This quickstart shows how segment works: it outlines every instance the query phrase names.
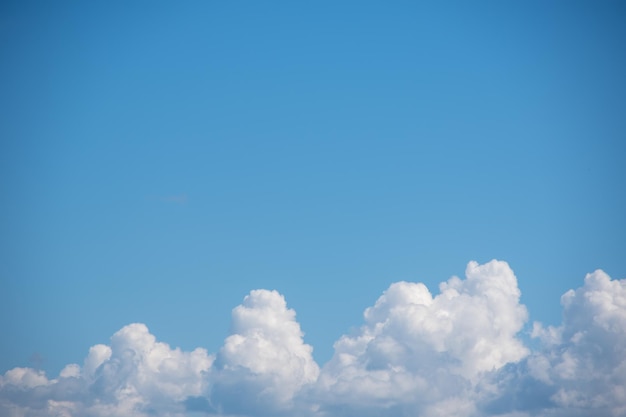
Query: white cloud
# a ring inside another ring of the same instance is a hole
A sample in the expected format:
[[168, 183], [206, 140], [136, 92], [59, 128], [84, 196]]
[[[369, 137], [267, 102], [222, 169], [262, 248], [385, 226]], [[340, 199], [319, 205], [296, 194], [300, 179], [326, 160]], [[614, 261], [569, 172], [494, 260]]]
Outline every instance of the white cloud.
[[563, 324], [558, 327], [545, 327], [535, 322], [532, 335], [542, 341], [542, 349], [534, 353], [527, 362], [529, 376], [533, 378], [549, 401], [548, 410], [556, 415], [617, 416], [626, 415], [626, 280], [612, 280], [602, 271], [598, 270], [586, 276], [584, 286], [576, 290], [570, 290], [561, 297], [563, 308]]
[[4, 377], [0, 379], [0, 387], [9, 385], [25, 389], [40, 386], [44, 386], [48, 384], [48, 380], [43, 372], [28, 368], [22, 368], [18, 367], [10, 370], [5, 373]]
[[213, 359], [204, 349], [197, 349], [191, 352], [183, 352], [179, 349], [171, 349], [167, 344], [157, 341], [145, 325], [136, 323], [126, 326], [112, 336], [111, 346], [97, 345], [91, 348], [82, 368], [76, 364], [67, 365], [56, 379], [49, 380], [42, 372], [26, 368], [16, 368], [7, 372], [0, 380], [0, 415], [31, 416], [109, 416], [113, 415], [136, 416], [147, 416], [158, 410], [158, 415], [173, 415], [184, 410], [183, 401], [189, 397], [202, 395], [206, 387], [206, 374], [210, 369]]
[[342, 337], [335, 345], [335, 355], [323, 369], [318, 384], [316, 396], [328, 399], [323, 407], [335, 414], [347, 409], [346, 414], [353, 415], [352, 404], [364, 408], [373, 415], [398, 415], [419, 413], [426, 416], [449, 415], [452, 409], [455, 415], [471, 415], [474, 411], [473, 392], [484, 373], [498, 369], [507, 363], [519, 361], [529, 352], [516, 337], [527, 318], [526, 308], [518, 303], [520, 294], [514, 274], [505, 262], [493, 261], [482, 266], [470, 261], [467, 268], [465, 281], [455, 277], [440, 285], [440, 293], [434, 298], [423, 284], [404, 282], [395, 283], [364, 313], [365, 325], [355, 334]]
[[505, 262], [493, 261], [483, 265], [469, 262], [464, 279], [454, 277], [441, 284], [435, 296], [422, 284], [406, 282], [393, 283], [365, 313], [363, 326], [336, 341], [334, 357], [320, 370], [312, 357], [312, 347], [304, 343], [302, 331], [293, 310], [288, 308], [283, 296], [276, 291], [254, 290], [232, 312], [231, 333], [215, 356], [200, 348], [187, 353], [157, 340], [143, 324], [127, 325], [111, 337], [110, 345], [93, 345], [82, 365], [68, 364], [54, 380], [31, 368], [13, 368], [0, 377], [0, 416], [18, 417], [185, 416], [194, 415], [344, 417], [424, 416], [579, 417], [626, 415], [626, 280], [612, 280], [600, 270], [586, 276], [583, 287], [563, 294], [563, 325], [549, 328], [535, 322], [532, 335], [539, 340], [539, 348], [532, 352], [517, 337], [527, 318], [526, 308], [520, 304], [516, 277]]
[[83, 369], [83, 373], [84, 377], [89, 379], [93, 379], [98, 368], [106, 361], [110, 359], [112, 352], [110, 347], [102, 344], [98, 344], [91, 347], [88, 355], [84, 362]]
[[312, 347], [303, 342], [303, 334], [298, 323], [295, 319], [295, 311], [287, 308], [284, 297], [275, 291], [255, 290], [245, 297], [243, 304], [234, 309], [232, 315], [232, 333], [226, 340], [217, 357], [215, 377], [211, 395], [211, 402], [217, 411], [239, 413], [250, 412], [275, 414], [282, 411], [289, 411], [293, 406], [293, 397], [303, 385], [314, 382], [317, 378], [319, 369], [312, 357]]

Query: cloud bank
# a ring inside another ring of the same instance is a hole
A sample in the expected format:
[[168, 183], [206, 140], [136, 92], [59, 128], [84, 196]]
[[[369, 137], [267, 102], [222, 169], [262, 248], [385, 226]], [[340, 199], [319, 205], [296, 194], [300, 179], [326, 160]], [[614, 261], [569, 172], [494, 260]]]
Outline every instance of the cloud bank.
[[506, 262], [495, 260], [485, 264], [468, 263], [465, 280], [454, 276], [439, 286], [439, 294], [433, 295], [422, 283], [394, 282], [364, 314], [364, 322], [358, 329], [341, 337], [334, 345], [335, 355], [321, 369], [312, 357], [312, 347], [303, 341], [303, 334], [295, 314], [278, 291], [254, 290], [232, 312], [231, 332], [216, 355], [199, 348], [187, 353], [157, 340], [143, 323], [128, 324], [112, 336], [109, 345], [92, 346], [82, 364], [68, 364], [55, 379], [33, 368], [13, 368], [0, 377], [0, 415], [9, 417], [192, 416], [301, 416], [305, 417], [492, 416], [512, 417], [535, 416], [626, 416], [626, 280], [613, 280], [600, 269], [586, 276], [583, 286], [562, 295], [563, 323], [555, 327], [534, 323], [532, 333], [538, 346], [531, 350], [519, 336], [528, 318], [514, 273]]

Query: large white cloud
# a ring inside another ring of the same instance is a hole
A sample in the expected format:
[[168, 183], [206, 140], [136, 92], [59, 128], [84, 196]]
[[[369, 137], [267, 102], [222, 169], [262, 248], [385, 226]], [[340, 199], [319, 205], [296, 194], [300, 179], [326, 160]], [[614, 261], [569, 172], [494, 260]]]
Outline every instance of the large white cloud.
[[576, 291], [570, 290], [561, 299], [564, 309], [564, 323], [559, 329], [548, 329], [547, 334], [555, 333], [559, 336], [555, 339], [545, 337], [546, 331], [537, 326], [534, 331], [547, 342], [547, 352], [540, 354], [534, 368], [539, 375], [547, 375], [547, 382], [558, 387], [552, 398], [559, 407], [610, 411], [612, 415], [626, 415], [626, 281], [612, 281], [603, 271], [597, 271], [586, 276], [584, 286]]
[[312, 357], [312, 347], [303, 342], [303, 334], [298, 323], [295, 319], [295, 311], [287, 308], [284, 297], [275, 291], [255, 290], [245, 297], [243, 304], [234, 309], [232, 315], [232, 333], [226, 340], [217, 357], [214, 381], [211, 393], [211, 403], [219, 412], [270, 414], [289, 412], [293, 409], [293, 398], [303, 385], [313, 383], [317, 378], [319, 369]]
[[17, 416], [147, 416], [156, 413], [160, 415], [175, 415], [184, 411], [187, 397], [200, 396], [206, 388], [207, 374], [214, 359], [203, 349], [197, 349], [191, 352], [184, 352], [179, 349], [171, 349], [167, 344], [157, 341], [144, 324], [135, 323], [124, 327], [112, 336], [110, 346], [98, 345], [92, 347], [82, 366], [70, 364], [61, 371], [58, 378], [50, 380], [41, 372], [26, 368], [16, 368], [7, 372], [0, 380], [0, 415]]
[[560, 300], [563, 307], [563, 324], [557, 327], [545, 327], [538, 323], [534, 323], [532, 335], [540, 340], [542, 346], [526, 360], [513, 375], [500, 375], [502, 387], [500, 401], [511, 404], [521, 411], [530, 409], [530, 415], [563, 416], [616, 417], [626, 415], [626, 280], [613, 280], [600, 269], [586, 276], [583, 287], [566, 292]]
[[518, 337], [528, 316], [525, 307], [519, 303], [520, 293], [515, 275], [505, 262], [492, 261], [483, 265], [469, 262], [465, 279], [454, 277], [441, 284], [435, 296], [422, 283], [394, 282], [364, 314], [363, 326], [336, 341], [334, 357], [320, 369], [312, 357], [312, 347], [304, 343], [302, 331], [293, 310], [288, 308], [283, 296], [276, 291], [254, 290], [232, 312], [231, 333], [215, 356], [201, 348], [187, 353], [156, 340], [144, 324], [130, 324], [113, 335], [109, 345], [94, 345], [81, 365], [69, 364], [52, 380], [42, 372], [29, 368], [13, 368], [0, 377], [0, 416], [17, 417], [187, 416], [192, 415], [347, 417], [390, 416], [497, 416], [506, 417], [626, 416], [626, 280], [613, 280], [600, 270], [586, 276], [583, 287], [563, 295], [563, 324], [549, 328], [535, 322], [532, 333], [539, 345], [531, 352]]
[[474, 391], [483, 374], [500, 368], [507, 363], [519, 361], [529, 353], [517, 336], [527, 317], [525, 306], [519, 304], [520, 293], [514, 274], [505, 262], [493, 261], [482, 266], [470, 261], [467, 268], [465, 281], [455, 277], [440, 285], [440, 294], [434, 297], [423, 284], [404, 282], [395, 283], [364, 313], [365, 323], [355, 334], [342, 337], [335, 345], [335, 355], [323, 369], [318, 384], [316, 395], [327, 399], [323, 406], [331, 415], [341, 414], [354, 415], [357, 406], [359, 414], [396, 416], [421, 414], [425, 416], [448, 415], [471, 415], [474, 411]]

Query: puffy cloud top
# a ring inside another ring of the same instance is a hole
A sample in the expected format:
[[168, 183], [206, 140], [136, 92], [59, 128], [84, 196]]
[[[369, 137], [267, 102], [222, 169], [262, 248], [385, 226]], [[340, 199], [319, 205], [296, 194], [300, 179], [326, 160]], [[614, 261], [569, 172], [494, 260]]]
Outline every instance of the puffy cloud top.
[[303, 342], [303, 334], [298, 323], [295, 319], [295, 311], [287, 308], [284, 297], [275, 291], [253, 290], [244, 300], [243, 304], [234, 309], [232, 315], [232, 333], [226, 340], [218, 355], [216, 376], [212, 396], [212, 402], [220, 411], [239, 412], [265, 411], [272, 413], [288, 410], [292, 406], [291, 402], [295, 393], [305, 384], [314, 382], [320, 370], [312, 357], [312, 347]]
[[334, 357], [320, 369], [312, 357], [312, 347], [305, 343], [295, 312], [288, 307], [283, 296], [276, 291], [254, 290], [232, 312], [231, 333], [215, 356], [200, 348], [187, 352], [158, 341], [143, 323], [127, 325], [112, 336], [109, 344], [93, 345], [82, 365], [68, 364], [54, 380], [32, 368], [13, 368], [0, 377], [0, 415], [14, 417], [186, 416], [193, 415], [340, 417], [345, 416], [504, 416], [508, 417], [626, 416], [626, 280], [613, 280], [600, 270], [587, 275], [583, 286], [562, 295], [563, 324], [555, 327], [534, 323], [532, 335], [540, 341], [532, 353], [517, 336], [527, 320], [527, 309], [519, 303], [520, 293], [514, 273], [506, 262], [494, 261], [484, 264], [469, 262], [464, 279], [453, 277], [439, 285], [439, 294], [433, 295], [422, 283], [394, 282], [364, 314], [363, 326], [336, 341]]
[[562, 326], [544, 328], [540, 323], [534, 323], [533, 335], [543, 341], [543, 350], [534, 354], [529, 360], [531, 375], [546, 385], [553, 405], [564, 411], [562, 415], [572, 414], [584, 410], [588, 415], [603, 416], [617, 416], [626, 415], [626, 280], [613, 280], [603, 271], [598, 270], [586, 276], [584, 286], [576, 290], [570, 290], [562, 296], [561, 301], [564, 309]]
[[515, 336], [527, 319], [526, 308], [518, 303], [520, 295], [514, 274], [505, 262], [493, 261], [483, 266], [471, 261], [467, 268], [465, 281], [455, 277], [440, 285], [440, 294], [434, 297], [423, 284], [405, 282], [393, 283], [364, 315], [365, 325], [355, 334], [342, 337], [335, 345], [335, 357], [323, 368], [318, 387], [329, 398], [334, 413], [352, 403], [364, 405], [370, 412], [374, 409], [385, 415], [397, 415], [398, 410], [389, 408], [390, 403], [401, 404], [408, 414], [443, 415], [450, 410], [445, 404], [453, 398], [454, 406], [472, 412], [473, 406], [463, 404], [483, 372], [499, 369], [506, 363], [520, 361], [529, 352]]
[[135, 323], [124, 327], [112, 336], [110, 346], [96, 345], [91, 348], [82, 368], [76, 364], [67, 365], [56, 379], [48, 380], [42, 372], [26, 368], [16, 368], [7, 372], [0, 382], [0, 415], [21, 416], [106, 416], [118, 415], [133, 416], [145, 416], [153, 414], [157, 410], [159, 415], [169, 415], [184, 411], [183, 401], [189, 397], [201, 395], [206, 387], [206, 375], [214, 359], [203, 349], [199, 348], [191, 352], [182, 352], [179, 348], [171, 349], [167, 344], [157, 341], [144, 324]]
[[23, 368], [19, 367], [7, 371], [2, 379], [0, 379], [0, 386], [12, 386], [22, 388], [33, 388], [39, 386], [44, 386], [48, 384], [48, 380], [43, 372], [28, 368]]

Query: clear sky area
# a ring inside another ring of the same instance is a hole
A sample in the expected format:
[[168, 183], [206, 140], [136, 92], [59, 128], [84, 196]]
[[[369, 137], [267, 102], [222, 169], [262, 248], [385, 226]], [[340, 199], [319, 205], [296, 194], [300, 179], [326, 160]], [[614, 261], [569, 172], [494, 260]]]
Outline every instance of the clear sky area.
[[[63, 416], [228, 415], [402, 416], [407, 415], [537, 415], [538, 408], [580, 416], [626, 412], [626, 379], [605, 380], [614, 397], [574, 403], [574, 394], [602, 385], [591, 379], [578, 388], [567, 384], [578, 378], [549, 352], [570, 352], [576, 363], [593, 363], [574, 334], [589, 335], [589, 346], [600, 344], [614, 355], [607, 369], [626, 367], [626, 280], [626, 225], [626, 4], [618, 1], [344, 2], [203, 2], [5, 1], [0, 5], [0, 376], [0, 414], [53, 416], [52, 407], [66, 407]], [[89, 402], [34, 390], [45, 385], [54, 393], [71, 391], [68, 380], [95, 380], [122, 368], [124, 352], [142, 350], [132, 343], [152, 338], [169, 345], [166, 356], [199, 379], [165, 404], [164, 384], [145, 389], [116, 374], [115, 381], [140, 393], [130, 402], [90, 391]], [[458, 393], [419, 396], [419, 378], [439, 371], [407, 363], [441, 363], [442, 381], [477, 381], [487, 373], [516, 366], [538, 399], [510, 398], [504, 375], [495, 377], [504, 395], [487, 400]], [[280, 351], [306, 365], [283, 380], [288, 364], [258, 383], [261, 346], [272, 346], [273, 364], [287, 362]], [[373, 396], [348, 377], [356, 372], [376, 380], [380, 403], [364, 405]], [[367, 372], [407, 372], [399, 386]], [[257, 396], [257, 385], [276, 389]], [[596, 336], [596, 325], [613, 336]], [[249, 395], [262, 403], [239, 401]], [[206, 356], [191, 355], [198, 346]], [[485, 343], [498, 352], [480, 350]]]

